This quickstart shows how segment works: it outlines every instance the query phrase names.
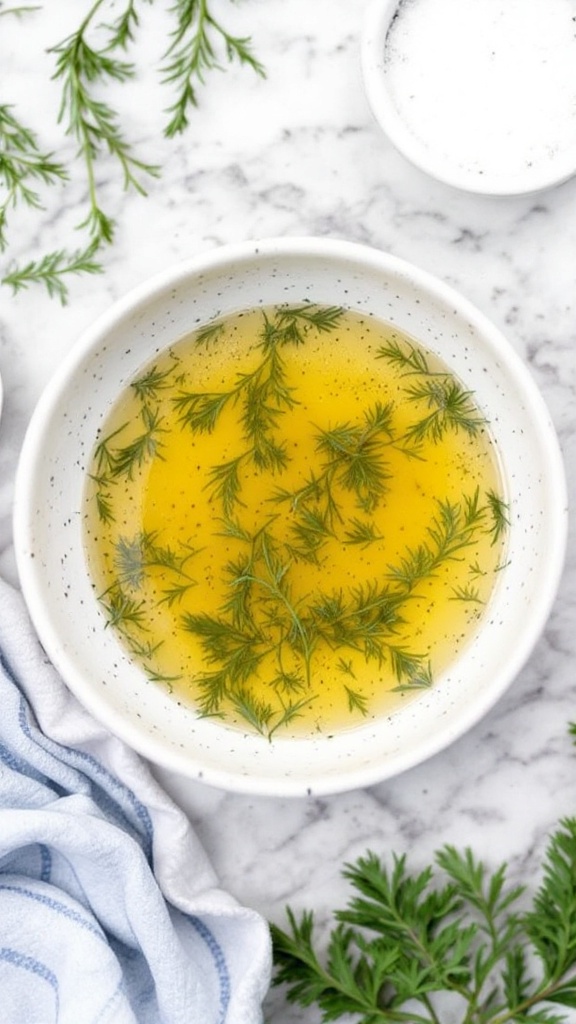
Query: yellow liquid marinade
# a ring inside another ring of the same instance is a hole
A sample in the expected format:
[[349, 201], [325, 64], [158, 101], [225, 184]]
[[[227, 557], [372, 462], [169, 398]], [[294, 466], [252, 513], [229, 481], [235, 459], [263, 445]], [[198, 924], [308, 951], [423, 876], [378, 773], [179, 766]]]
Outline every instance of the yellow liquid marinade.
[[[286, 735], [350, 728], [389, 711], [434, 681], [470, 639], [490, 597], [503, 556], [504, 504], [498, 462], [489, 431], [471, 397], [436, 359], [394, 328], [351, 311], [329, 312], [326, 329], [318, 329], [309, 319], [296, 316], [293, 334], [285, 332], [291, 321], [279, 307], [233, 315], [209, 334], [191, 334], [157, 357], [124, 393], [104, 425], [96, 447], [85, 496], [86, 549], [96, 591], [108, 617], [150, 677], [204, 713], [221, 715], [230, 726]], [[445, 410], [452, 389], [460, 389], [462, 421]]]

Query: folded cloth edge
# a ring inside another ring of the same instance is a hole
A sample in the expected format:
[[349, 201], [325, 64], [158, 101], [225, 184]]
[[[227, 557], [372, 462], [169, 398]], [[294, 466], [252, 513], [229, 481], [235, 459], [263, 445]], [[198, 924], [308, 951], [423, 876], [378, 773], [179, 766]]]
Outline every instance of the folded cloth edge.
[[12, 675], [29, 705], [42, 733], [61, 747], [100, 762], [104, 771], [134, 793], [138, 801], [146, 807], [151, 819], [154, 877], [165, 900], [183, 913], [243, 925], [249, 930], [251, 948], [229, 1003], [226, 1024], [256, 1024], [261, 1018], [261, 1004], [269, 987], [271, 968], [271, 951], [268, 925], [258, 912], [242, 905], [230, 894], [221, 888], [215, 872], [187, 817], [156, 780], [146, 762], [90, 715], [66, 686], [45, 654], [29, 617], [22, 593], [0, 578], [0, 653], [6, 669]]

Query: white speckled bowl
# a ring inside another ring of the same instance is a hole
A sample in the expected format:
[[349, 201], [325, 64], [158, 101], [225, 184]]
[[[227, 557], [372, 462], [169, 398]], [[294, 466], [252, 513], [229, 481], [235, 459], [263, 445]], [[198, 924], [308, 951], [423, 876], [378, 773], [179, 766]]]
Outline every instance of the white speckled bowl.
[[[445, 747], [475, 723], [500, 697], [528, 658], [549, 614], [563, 566], [567, 517], [564, 473], [557, 440], [544, 404], [529, 372], [499, 331], [453, 290], [412, 266], [369, 248], [333, 240], [285, 239], [220, 249], [167, 271], [120, 300], [81, 337], [42, 396], [27, 432], [18, 472], [14, 516], [16, 552], [21, 583], [31, 615], [46, 652], [78, 699], [115, 733], [148, 758], [185, 775], [226, 789], [264, 794], [291, 795], [334, 792], [372, 784], [416, 764]], [[215, 721], [199, 719], [145, 679], [105, 624], [88, 577], [82, 538], [81, 504], [87, 464], [99, 427], [123, 386], [158, 352], [204, 320], [254, 305], [305, 300], [346, 305], [393, 323], [436, 351], [475, 395], [491, 426], [500, 454], [511, 510], [508, 562], [479, 632], [433, 687], [389, 717], [330, 738], [268, 740], [231, 730]]]

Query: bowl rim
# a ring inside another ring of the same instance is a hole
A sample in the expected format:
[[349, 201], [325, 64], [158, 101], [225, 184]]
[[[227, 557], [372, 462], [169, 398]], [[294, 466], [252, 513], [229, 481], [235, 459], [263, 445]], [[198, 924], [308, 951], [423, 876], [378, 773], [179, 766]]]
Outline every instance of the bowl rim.
[[[81, 333], [43, 390], [26, 431], [17, 470], [13, 511], [15, 552], [19, 579], [32, 622], [46, 653], [79, 701], [109, 730], [154, 763], [226, 790], [261, 795], [303, 796], [309, 793], [336, 793], [378, 783], [420, 763], [447, 747], [474, 725], [489, 711], [511, 684], [530, 655], [543, 630], [555, 600], [565, 560], [568, 527], [566, 475], [558, 439], [543, 398], [527, 366], [494, 324], [477, 307], [453, 288], [435, 276], [394, 255], [360, 243], [324, 238], [295, 236], [224, 245], [179, 262], [137, 285], [115, 302]], [[144, 733], [128, 718], [113, 721], [100, 696], [70, 675], [60, 639], [53, 631], [36, 584], [37, 561], [31, 557], [28, 518], [34, 484], [34, 467], [41, 454], [46, 425], [86, 355], [97, 349], [104, 335], [118, 320], [187, 278], [259, 256], [270, 257], [287, 255], [317, 256], [348, 260], [404, 276], [412, 283], [451, 304], [494, 344], [506, 346], [502, 354], [541, 416], [546, 415], [548, 423], [547, 449], [556, 490], [553, 505], [556, 522], [553, 547], [547, 560], [547, 576], [531, 613], [532, 628], [515, 647], [506, 672], [496, 687], [488, 688], [473, 706], [459, 716], [457, 725], [431, 736], [414, 749], [397, 756], [391, 769], [384, 770], [378, 764], [364, 765], [354, 773], [338, 775], [337, 780], [331, 771], [315, 779], [239, 776], [226, 769], [199, 770], [199, 764], [190, 765], [190, 756], [168, 748], [149, 733]]]
[[385, 84], [384, 59], [386, 36], [402, 0], [372, 0], [365, 14], [360, 43], [360, 60], [366, 95], [375, 120], [393, 145], [411, 164], [440, 182], [466, 192], [497, 197], [530, 195], [564, 183], [576, 174], [576, 145], [569, 147], [563, 158], [551, 163], [549, 168], [538, 163], [527, 165], [525, 172], [503, 173], [499, 175], [488, 173], [482, 175], [459, 168], [448, 159], [442, 160], [434, 149], [419, 142], [393, 104]]

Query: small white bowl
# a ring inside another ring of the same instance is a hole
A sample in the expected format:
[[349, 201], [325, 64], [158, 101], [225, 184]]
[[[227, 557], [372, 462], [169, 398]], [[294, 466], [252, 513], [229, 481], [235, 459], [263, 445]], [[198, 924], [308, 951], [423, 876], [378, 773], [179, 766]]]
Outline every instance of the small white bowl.
[[447, 0], [375, 0], [367, 10], [360, 53], [367, 96], [376, 119], [396, 149], [420, 169], [449, 185], [479, 194], [516, 195], [536, 192], [564, 181], [576, 173], [576, 51], [571, 6], [563, 0], [512, 0], [503, 4], [489, 0], [463, 0], [454, 4]]
[[[544, 403], [529, 372], [499, 331], [467, 301], [441, 282], [405, 262], [363, 246], [332, 240], [291, 238], [225, 247], [177, 266], [136, 289], [106, 312], [79, 340], [42, 395], [27, 432], [18, 471], [14, 512], [15, 547], [22, 588], [34, 623], [47, 654], [80, 701], [113, 732], [151, 760], [186, 775], [226, 789], [263, 794], [292, 795], [335, 792], [373, 784], [421, 762], [463, 734], [499, 699], [526, 661], [551, 610], [563, 564], [567, 521], [564, 471], [556, 436]], [[435, 351], [472, 392], [491, 426], [512, 508], [506, 565], [479, 631], [436, 684], [392, 714], [333, 737], [267, 740], [200, 717], [147, 680], [106, 625], [89, 579], [84, 551], [81, 510], [85, 478], [97, 431], [121, 391], [142, 366], [201, 322], [256, 305], [306, 301], [346, 306], [394, 324]]]

